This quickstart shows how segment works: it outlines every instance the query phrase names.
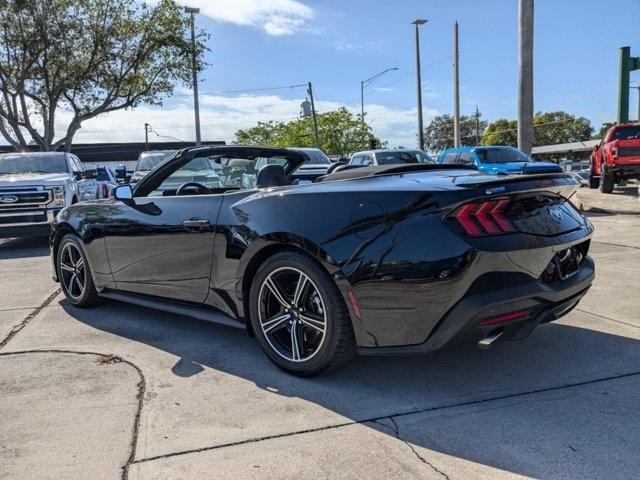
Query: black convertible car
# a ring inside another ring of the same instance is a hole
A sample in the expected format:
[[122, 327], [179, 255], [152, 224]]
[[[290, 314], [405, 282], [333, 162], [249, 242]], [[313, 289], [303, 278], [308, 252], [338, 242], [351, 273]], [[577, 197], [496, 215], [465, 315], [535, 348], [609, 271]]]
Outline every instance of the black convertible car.
[[570, 175], [489, 176], [467, 167], [434, 164], [392, 165], [357, 168], [341, 165], [312, 183], [296, 186], [291, 173], [307, 159], [304, 152], [252, 147], [200, 147], [179, 151], [138, 182], [133, 190], [129, 185], [115, 187], [111, 198], [69, 206], [59, 213], [50, 238], [55, 277], [70, 303], [79, 307], [92, 306], [102, 298], [121, 300], [244, 328], [257, 338], [269, 358], [281, 368], [298, 375], [311, 375], [342, 364], [357, 354], [423, 353], [475, 342], [485, 348], [502, 340], [526, 337], [538, 324], [555, 320], [574, 308], [594, 279], [594, 262], [587, 256], [593, 227], [568, 199], [579, 185]]

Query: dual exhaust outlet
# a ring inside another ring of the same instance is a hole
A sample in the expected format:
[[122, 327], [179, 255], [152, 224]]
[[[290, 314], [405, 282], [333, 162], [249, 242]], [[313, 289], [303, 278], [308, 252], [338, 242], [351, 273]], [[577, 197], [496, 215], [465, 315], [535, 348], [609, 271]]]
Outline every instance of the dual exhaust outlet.
[[500, 340], [503, 337], [504, 333], [501, 329], [499, 330], [495, 330], [485, 337], [479, 340], [477, 344], [479, 348], [485, 350], [489, 348]]

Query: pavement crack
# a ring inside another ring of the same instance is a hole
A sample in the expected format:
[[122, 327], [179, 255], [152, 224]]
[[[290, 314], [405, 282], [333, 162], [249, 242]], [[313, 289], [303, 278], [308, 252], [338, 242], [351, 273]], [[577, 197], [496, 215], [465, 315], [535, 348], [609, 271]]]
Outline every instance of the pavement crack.
[[131, 461], [127, 466], [159, 460], [179, 456], [210, 451], [242, 445], [323, 431], [327, 431], [353, 425], [369, 423], [375, 423], [391, 429], [391, 427], [380, 422], [381, 420], [390, 419], [397, 426], [393, 418], [438, 411], [461, 407], [485, 404], [490, 402], [555, 391], [622, 379], [636, 376], [640, 376], [640, 371], [621, 374], [584, 381], [549, 387], [523, 392], [501, 395], [480, 399], [407, 411], [386, 415], [368, 418], [308, 429], [270, 435], [221, 444], [167, 453]]
[[27, 326], [29, 322], [54, 300], [56, 296], [61, 293], [61, 289], [57, 288], [54, 292], [47, 297], [43, 302], [34, 309], [19, 323], [13, 327], [9, 333], [0, 343], [0, 349], [6, 346], [9, 341], [18, 334], [21, 330]]
[[6, 352], [0, 352], [0, 357], [25, 354], [46, 353], [72, 354], [97, 356], [98, 363], [106, 364], [115, 363], [123, 363], [133, 368], [137, 373], [140, 379], [136, 386], [138, 391], [136, 395], [137, 403], [136, 413], [134, 419], [132, 430], [128, 457], [122, 469], [121, 480], [128, 480], [128, 468], [135, 460], [143, 402], [146, 390], [146, 379], [141, 369], [132, 362], [115, 355], [89, 351], [79, 351], [59, 349], [35, 349], [29, 350]]
[[639, 250], [640, 250], [640, 247], [616, 243], [597, 241], [593, 241], [593, 243], [598, 244], [606, 245], [632, 249]]
[[579, 308], [575, 308], [575, 310], [592, 315], [596, 316], [605, 320], [621, 324], [635, 328], [640, 329], [640, 325], [636, 325], [609, 317], [590, 311]]
[[[447, 480], [449, 480], [448, 475], [440, 470], [434, 465], [422, 456], [415, 448], [412, 444], [405, 439], [401, 437], [399, 431], [399, 427], [393, 416], [387, 417], [393, 425], [393, 429], [395, 434], [396, 439], [404, 443], [413, 453], [417, 459]], [[375, 422], [381, 425], [385, 425], [378, 422]]]

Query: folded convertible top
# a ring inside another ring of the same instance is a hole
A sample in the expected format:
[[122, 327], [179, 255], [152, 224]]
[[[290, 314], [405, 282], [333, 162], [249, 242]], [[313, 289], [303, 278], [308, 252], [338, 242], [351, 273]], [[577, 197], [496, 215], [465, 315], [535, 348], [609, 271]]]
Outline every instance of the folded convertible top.
[[347, 169], [338, 171], [318, 178], [315, 182], [320, 182], [370, 177], [387, 174], [407, 173], [423, 171], [442, 170], [478, 170], [465, 165], [445, 164], [415, 163], [417, 164], [399, 164], [381, 165], [362, 167], [351, 166], [347, 165]]

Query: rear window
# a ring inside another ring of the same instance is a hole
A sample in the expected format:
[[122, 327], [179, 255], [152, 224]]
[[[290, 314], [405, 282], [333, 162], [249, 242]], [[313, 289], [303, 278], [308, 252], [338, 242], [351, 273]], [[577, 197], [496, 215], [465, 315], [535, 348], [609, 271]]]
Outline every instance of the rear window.
[[106, 169], [104, 168], [97, 168], [96, 171], [96, 180], [99, 181], [110, 181], [111, 179]]
[[378, 165], [402, 164], [406, 164], [423, 163], [413, 152], [403, 151], [398, 151], [396, 152], [377, 152], [376, 157]]
[[532, 162], [533, 160], [519, 150], [512, 148], [479, 148], [474, 151], [481, 163], [490, 163], [495, 164], [515, 162]]
[[611, 140], [619, 140], [636, 139], [640, 138], [640, 125], [635, 125], [637, 126], [632, 126], [616, 128], [612, 133]]

